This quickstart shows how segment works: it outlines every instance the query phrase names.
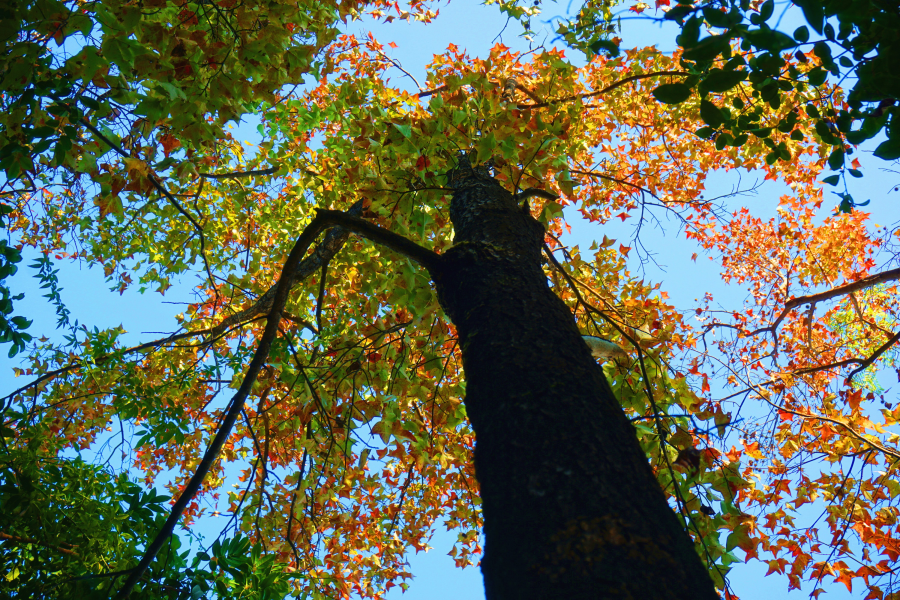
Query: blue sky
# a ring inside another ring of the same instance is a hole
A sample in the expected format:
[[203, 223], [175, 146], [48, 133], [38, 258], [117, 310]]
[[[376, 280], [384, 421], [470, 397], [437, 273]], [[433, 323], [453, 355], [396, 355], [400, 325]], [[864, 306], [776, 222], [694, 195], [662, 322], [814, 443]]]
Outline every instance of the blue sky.
[[[495, 6], [486, 7], [473, 0], [460, 0], [440, 7], [440, 16], [430, 25], [397, 21], [383, 26], [368, 21], [351, 23], [344, 28], [347, 33], [364, 35], [371, 29], [390, 55], [421, 82], [425, 81], [425, 67], [436, 53], [443, 52], [451, 42], [475, 56], [485, 57], [497, 41], [517, 49], [528, 48], [527, 42], [518, 37], [519, 25], [505, 20]], [[163, 298], [150, 292], [142, 295], [131, 289], [121, 295], [109, 291], [101, 272], [66, 263], [59, 265], [62, 297], [75, 319], [90, 327], [106, 328], [122, 324], [128, 332], [123, 343], [130, 344], [149, 340], [176, 329], [175, 314], [181, 312], [180, 303], [191, 301], [191, 279], [172, 287]], [[673, 222], [665, 230], [645, 229], [643, 241], [662, 264], [648, 267], [645, 278], [661, 283], [676, 305], [688, 309], [703, 291], [711, 291], [722, 305], [739, 306], [746, 296], [746, 290], [721, 283], [718, 263], [702, 257], [695, 262], [689, 260], [698, 247], [675, 236], [677, 228]], [[478, 568], [456, 569], [448, 553], [455, 535], [440, 528], [431, 542], [432, 551], [409, 555], [414, 576], [407, 594], [395, 589], [387, 595], [390, 600], [481, 600], [484, 596]], [[900, 177], [879, 171], [887, 164], [867, 158], [864, 151], [861, 161], [867, 166], [865, 179], [852, 182], [859, 188], [850, 190], [857, 199], [872, 198], [871, 210], [877, 222], [886, 225], [900, 220], [896, 199], [887, 194]], [[760, 562], [737, 566], [729, 576], [734, 590], [745, 600], [807, 597], [810, 590], [787, 593], [787, 580], [781, 576], [764, 577], [767, 567]], [[53, 334], [56, 320], [53, 309], [44, 303], [32, 270], [26, 267], [35, 258], [27, 253], [20, 273], [12, 281], [13, 290], [27, 293], [19, 313], [35, 319], [31, 332]], [[623, 29], [624, 47], [655, 45], [664, 51], [673, 51], [676, 31], [671, 24], [663, 28], [643, 20], [624, 20]], [[759, 217], [773, 216], [784, 187], [772, 181], [763, 183], [753, 195], [734, 199], [734, 206], [747, 205]], [[591, 240], [605, 236], [626, 240], [633, 234], [632, 223], [608, 224], [601, 227], [578, 226], [573, 218], [573, 232], [567, 242], [587, 248]], [[737, 183], [736, 175], [716, 176], [711, 193], [729, 193]], [[860, 598], [862, 593], [849, 594], [843, 586], [826, 585], [828, 599]], [[392, 82], [414, 91], [415, 86], [400, 70], [391, 70]], [[8, 376], [0, 378], [0, 393], [7, 393], [23, 382]], [[544, 2], [546, 14], [566, 14], [568, 5]], [[238, 137], [249, 140], [259, 139], [254, 127], [238, 127]], [[764, 178], [745, 173], [741, 188]], [[0, 372], [7, 373], [13, 361], [0, 360]], [[535, 40], [553, 40], [549, 29], [545, 39], [539, 32]], [[826, 207], [837, 203], [837, 198], [825, 200]], [[393, 49], [386, 46], [391, 40], [398, 45]]]

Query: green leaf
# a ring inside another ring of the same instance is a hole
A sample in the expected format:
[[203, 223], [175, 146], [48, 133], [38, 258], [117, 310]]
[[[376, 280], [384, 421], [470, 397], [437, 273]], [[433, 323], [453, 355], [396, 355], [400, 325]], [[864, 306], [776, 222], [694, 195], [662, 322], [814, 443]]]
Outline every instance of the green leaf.
[[672, 83], [670, 84], [663, 84], [659, 86], [652, 91], [653, 96], [661, 103], [670, 104], [678, 104], [688, 99], [691, 95], [692, 91], [691, 87], [683, 83]]
[[727, 145], [732, 145], [734, 140], [732, 136], [728, 133], [722, 133], [718, 136], [717, 136], [715, 144], [717, 149], [720, 150], [724, 149]]
[[756, 47], [776, 54], [788, 48], [794, 47], [796, 44], [795, 40], [789, 36], [779, 31], [770, 29], [767, 27], [749, 31], [744, 34], [744, 38], [748, 40]]
[[803, 43], [809, 41], [809, 29], [805, 26], [801, 26], [796, 29], [793, 34], [794, 39], [799, 42]]
[[861, 178], [863, 177], [863, 173], [856, 169], [851, 169], [853, 168], [847, 170], [854, 178]]
[[412, 138], [412, 133], [411, 126], [407, 125], [394, 123], [393, 125], [405, 138], [410, 139]]
[[878, 146], [874, 151], [874, 155], [885, 160], [895, 160], [900, 158], [900, 140], [891, 140], [889, 139]]
[[736, 86], [747, 78], [748, 72], [744, 70], [732, 71], [726, 71], [719, 69], [712, 69], [704, 78], [699, 87], [701, 92], [707, 91], [721, 93], [729, 90]]
[[824, 12], [824, 8], [822, 0], [794, 0], [794, 4], [802, 9], [805, 18], [815, 31], [821, 35], [823, 32]]
[[823, 41], [819, 41], [813, 46], [813, 51], [821, 60], [824, 66], [828, 68], [833, 64], [833, 60], [831, 50], [828, 44]]
[[732, 24], [732, 20], [727, 13], [725, 13], [712, 6], [704, 6], [702, 10], [704, 18], [708, 22], [710, 26], [722, 28], [727, 28]]
[[680, 23], [685, 16], [694, 11], [693, 7], [688, 5], [679, 4], [674, 7], [665, 13], [664, 20], [669, 20], [676, 21]]
[[771, 133], [772, 129], [770, 126], [765, 128], [760, 128], [750, 129], [749, 132], [757, 137], [762, 138], [767, 138]]
[[686, 21], [682, 27], [682, 33], [676, 37], [676, 43], [686, 49], [694, 47], [698, 42], [700, 31], [700, 26], [702, 22], [702, 19], [695, 15]]
[[816, 87], [820, 86], [824, 83], [827, 78], [828, 72], [820, 67], [816, 67], [807, 73], [808, 80], [811, 85]]
[[713, 35], [705, 38], [699, 41], [696, 46], [684, 52], [683, 59], [700, 62], [701, 61], [711, 60], [715, 58], [730, 47], [730, 36], [726, 35]]
[[823, 179], [823, 183], [825, 183], [832, 186], [836, 186], [839, 183], [840, 179], [840, 175], [832, 175]]
[[829, 167], [833, 170], [839, 170], [843, 166], [844, 162], [844, 152], [843, 148], [836, 148], [831, 154], [828, 159], [828, 163]]
[[714, 128], [719, 128], [725, 121], [725, 117], [722, 111], [713, 103], [707, 100], [701, 100], [700, 109], [701, 116], [707, 124]]
[[815, 130], [819, 135], [825, 143], [834, 143], [835, 139], [828, 125], [828, 121], [822, 120], [816, 121]]
[[15, 324], [17, 328], [22, 329], [27, 329], [33, 322], [24, 317], [20, 316], [14, 316], [9, 320], [14, 324]]
[[589, 45], [590, 50], [595, 54], [599, 54], [602, 49], [611, 57], [616, 58], [620, 53], [619, 46], [610, 40], [601, 39], [595, 41]]

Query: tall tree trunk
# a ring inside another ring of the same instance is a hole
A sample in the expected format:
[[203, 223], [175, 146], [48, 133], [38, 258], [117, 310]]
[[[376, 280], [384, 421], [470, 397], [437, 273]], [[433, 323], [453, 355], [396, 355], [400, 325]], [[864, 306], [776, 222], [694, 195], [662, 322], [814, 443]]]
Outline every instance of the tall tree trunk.
[[481, 492], [485, 539], [482, 566], [487, 600], [614, 598], [703, 600], [719, 598], [708, 574], [655, 479], [633, 429], [613, 395], [599, 365], [592, 358], [566, 305], [551, 291], [541, 267], [542, 226], [518, 207], [513, 196], [482, 168], [472, 169], [464, 158], [452, 179], [455, 190], [449, 211], [456, 233], [455, 244], [444, 256], [444, 266], [435, 281], [441, 303], [458, 330], [466, 379], [466, 408], [476, 436], [475, 469]]

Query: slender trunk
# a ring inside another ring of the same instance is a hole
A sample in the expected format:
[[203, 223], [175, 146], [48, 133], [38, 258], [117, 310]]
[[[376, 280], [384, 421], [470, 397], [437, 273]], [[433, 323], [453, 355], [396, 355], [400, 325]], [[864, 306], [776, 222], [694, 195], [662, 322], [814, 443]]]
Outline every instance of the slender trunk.
[[579, 332], [570, 309], [550, 290], [540, 264], [544, 231], [540, 224], [518, 207], [512, 195], [482, 169], [471, 169], [464, 158], [452, 181], [455, 188], [450, 211], [456, 233], [455, 244], [444, 256], [444, 267], [435, 280], [441, 303], [458, 329], [466, 378], [466, 408], [476, 436], [475, 468], [481, 491], [485, 540], [482, 567], [487, 600], [612, 598], [701, 600], [719, 598], [707, 573], [654, 477], [633, 430]]

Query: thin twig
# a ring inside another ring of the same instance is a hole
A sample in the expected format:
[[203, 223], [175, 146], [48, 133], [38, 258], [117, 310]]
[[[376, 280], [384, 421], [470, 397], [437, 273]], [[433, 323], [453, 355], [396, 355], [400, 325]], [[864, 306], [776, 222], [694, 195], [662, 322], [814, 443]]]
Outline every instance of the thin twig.
[[261, 176], [274, 174], [280, 167], [275, 166], [264, 169], [217, 174], [209, 173], [197, 173], [200, 177], [212, 179], [222, 179]]
[[[153, 175], [148, 172], [147, 177], [151, 183], [175, 208], [180, 213], [187, 218], [197, 232], [200, 244], [200, 254], [212, 288], [218, 303], [219, 297], [218, 291], [205, 251], [205, 237], [202, 227], [194, 218], [178, 201]], [[97, 128], [92, 125], [83, 117], [80, 122], [96, 136], [107, 144], [121, 156], [125, 158], [133, 158], [121, 148], [103, 135]]]
[[[688, 76], [692, 74], [682, 71], [663, 71], [658, 72], [629, 76], [600, 90], [588, 93], [575, 95], [543, 102], [537, 102], [533, 104], [517, 104], [517, 108], [521, 109], [530, 108], [543, 108], [552, 105], [597, 96], [613, 90], [628, 83], [639, 80], [656, 77], [673, 75], [682, 76]], [[517, 85], [518, 90], [522, 88]]]

